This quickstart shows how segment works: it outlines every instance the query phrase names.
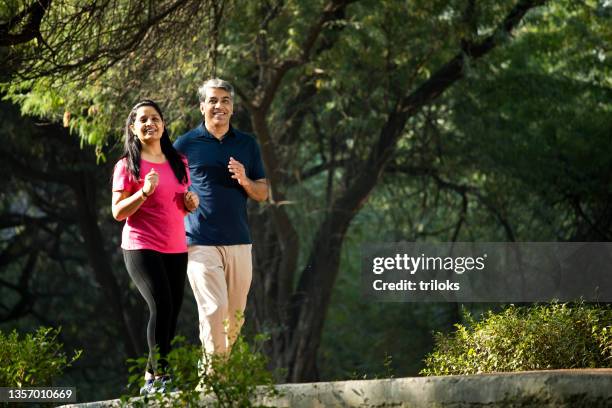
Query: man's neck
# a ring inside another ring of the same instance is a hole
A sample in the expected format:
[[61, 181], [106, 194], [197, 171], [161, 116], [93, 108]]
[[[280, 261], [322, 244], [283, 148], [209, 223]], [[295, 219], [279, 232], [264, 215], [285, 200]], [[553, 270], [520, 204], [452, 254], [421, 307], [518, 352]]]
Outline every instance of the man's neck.
[[230, 128], [229, 124], [225, 126], [220, 126], [214, 127], [216, 126], [206, 123], [205, 122], [205, 126], [209, 133], [219, 140], [220, 140], [226, 135]]

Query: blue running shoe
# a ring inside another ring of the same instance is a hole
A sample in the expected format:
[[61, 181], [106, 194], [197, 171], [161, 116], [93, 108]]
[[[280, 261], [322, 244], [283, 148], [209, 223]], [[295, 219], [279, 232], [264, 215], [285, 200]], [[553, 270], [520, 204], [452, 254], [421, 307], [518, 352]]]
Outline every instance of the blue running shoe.
[[169, 393], [178, 391], [178, 388], [174, 385], [172, 381], [172, 377], [168, 375], [165, 375], [159, 380], [161, 384], [157, 390], [158, 392], [165, 393]]
[[141, 386], [140, 393], [141, 396], [148, 395], [155, 393], [157, 391], [155, 381], [154, 379], [147, 379], [146, 381], [145, 379], [145, 383], [142, 388]]

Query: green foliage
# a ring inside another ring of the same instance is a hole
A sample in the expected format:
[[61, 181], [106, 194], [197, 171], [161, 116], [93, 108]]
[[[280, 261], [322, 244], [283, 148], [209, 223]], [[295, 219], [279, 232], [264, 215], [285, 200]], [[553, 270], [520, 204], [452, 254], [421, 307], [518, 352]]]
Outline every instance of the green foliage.
[[352, 372], [350, 378], [351, 380], [380, 379], [390, 379], [394, 378], [393, 357], [386, 352], [384, 354], [384, 359], [382, 362], [383, 369], [380, 373], [376, 373], [368, 377], [368, 373], [360, 373], [356, 371]]
[[62, 351], [63, 345], [58, 341], [59, 329], [41, 327], [34, 334], [28, 333], [22, 338], [15, 329], [10, 334], [4, 335], [0, 330], [0, 385], [4, 387], [9, 386], [16, 387], [51, 386], [54, 380], [62, 374], [64, 369], [71, 366], [81, 355], [82, 351], [76, 351], [71, 359]]
[[555, 303], [548, 305], [539, 305], [528, 307], [511, 306], [499, 313], [488, 312], [482, 320], [477, 322], [467, 314], [468, 325], [456, 324], [456, 331], [449, 334], [437, 333], [435, 350], [425, 358], [426, 367], [420, 373], [426, 375], [474, 374], [479, 373], [568, 368], [595, 368], [612, 367], [612, 309], [608, 306], [593, 306], [582, 303], [574, 304], [562, 304]]
[[[154, 401], [161, 406], [185, 406], [199, 403], [203, 395], [212, 396], [211, 405], [218, 407], [246, 407], [261, 406], [254, 403], [256, 395], [260, 398], [272, 397], [276, 395], [272, 373], [267, 370], [267, 358], [260, 352], [265, 336], [255, 336], [254, 346], [249, 345], [242, 335], [238, 337], [229, 355], [218, 354], [213, 356], [203, 355], [201, 347], [189, 344], [180, 336], [173, 341], [173, 350], [168, 354], [169, 373], [172, 378], [172, 384], [179, 392], [149, 395], [139, 399], [129, 398], [137, 395], [144, 381], [142, 374], [147, 361], [146, 357], [128, 361], [131, 365], [128, 389], [131, 393], [120, 398], [125, 406], [147, 406]], [[256, 393], [257, 386], [264, 386]]]
[[[103, 145], [121, 138], [121, 129], [131, 106], [143, 98], [155, 99], [163, 108], [172, 136], [189, 126], [184, 123], [197, 114], [195, 92], [197, 84], [210, 74], [212, 62], [211, 53], [215, 48], [215, 35], [209, 31], [209, 25], [220, 25], [221, 16], [211, 2], [198, 0], [152, 2], [145, 7], [139, 1], [127, 0], [108, 2], [63, 0], [50, 2], [41, 22], [40, 38], [7, 49], [0, 46], [0, 57], [6, 51], [6, 72], [0, 78], [0, 93], [20, 105], [23, 114], [38, 116], [64, 123], [81, 142], [97, 146], [99, 156]], [[24, 6], [0, 7], [0, 21], [14, 20]], [[193, 30], [192, 23], [197, 22], [199, 30]]]

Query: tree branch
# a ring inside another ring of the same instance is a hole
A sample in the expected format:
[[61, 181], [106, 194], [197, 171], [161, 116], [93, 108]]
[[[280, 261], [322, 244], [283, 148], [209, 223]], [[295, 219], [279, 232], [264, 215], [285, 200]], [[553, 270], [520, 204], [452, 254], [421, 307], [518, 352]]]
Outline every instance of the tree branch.
[[[48, 10], [52, 0], [37, 0], [26, 9], [12, 18], [6, 24], [0, 24], [0, 46], [14, 46], [28, 42], [35, 38], [40, 37], [40, 25], [45, 14]], [[19, 33], [11, 34], [12, 29], [22, 24], [24, 24]]]
[[29, 313], [33, 306], [34, 300], [31, 293], [29, 291], [29, 283], [36, 263], [38, 259], [38, 252], [35, 251], [30, 253], [21, 273], [18, 283], [15, 285], [5, 281], [0, 282], [6, 286], [16, 291], [20, 294], [20, 299], [10, 310], [6, 315], [0, 316], [0, 321], [8, 321], [16, 319]]
[[309, 61], [312, 50], [326, 23], [333, 21], [343, 19], [346, 7], [356, 0], [331, 0], [324, 8], [318, 20], [309, 29], [305, 39], [300, 48], [301, 52], [299, 58], [285, 60], [276, 65], [274, 72], [270, 80], [263, 90], [263, 94], [258, 100], [254, 101], [254, 105], [265, 113], [269, 108], [274, 98], [280, 84], [287, 72], [296, 67], [303, 65]]

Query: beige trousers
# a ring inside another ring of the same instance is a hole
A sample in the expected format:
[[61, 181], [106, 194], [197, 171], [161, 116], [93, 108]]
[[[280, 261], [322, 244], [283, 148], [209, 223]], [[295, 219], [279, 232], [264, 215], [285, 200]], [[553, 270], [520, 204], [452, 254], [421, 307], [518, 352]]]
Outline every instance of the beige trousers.
[[198, 306], [200, 339], [205, 350], [208, 354], [229, 352], [240, 331], [243, 321], [242, 316], [246, 306], [247, 298], [252, 278], [252, 265], [251, 244], [243, 245], [213, 246], [189, 246], [188, 251], [188, 261], [187, 274]]

